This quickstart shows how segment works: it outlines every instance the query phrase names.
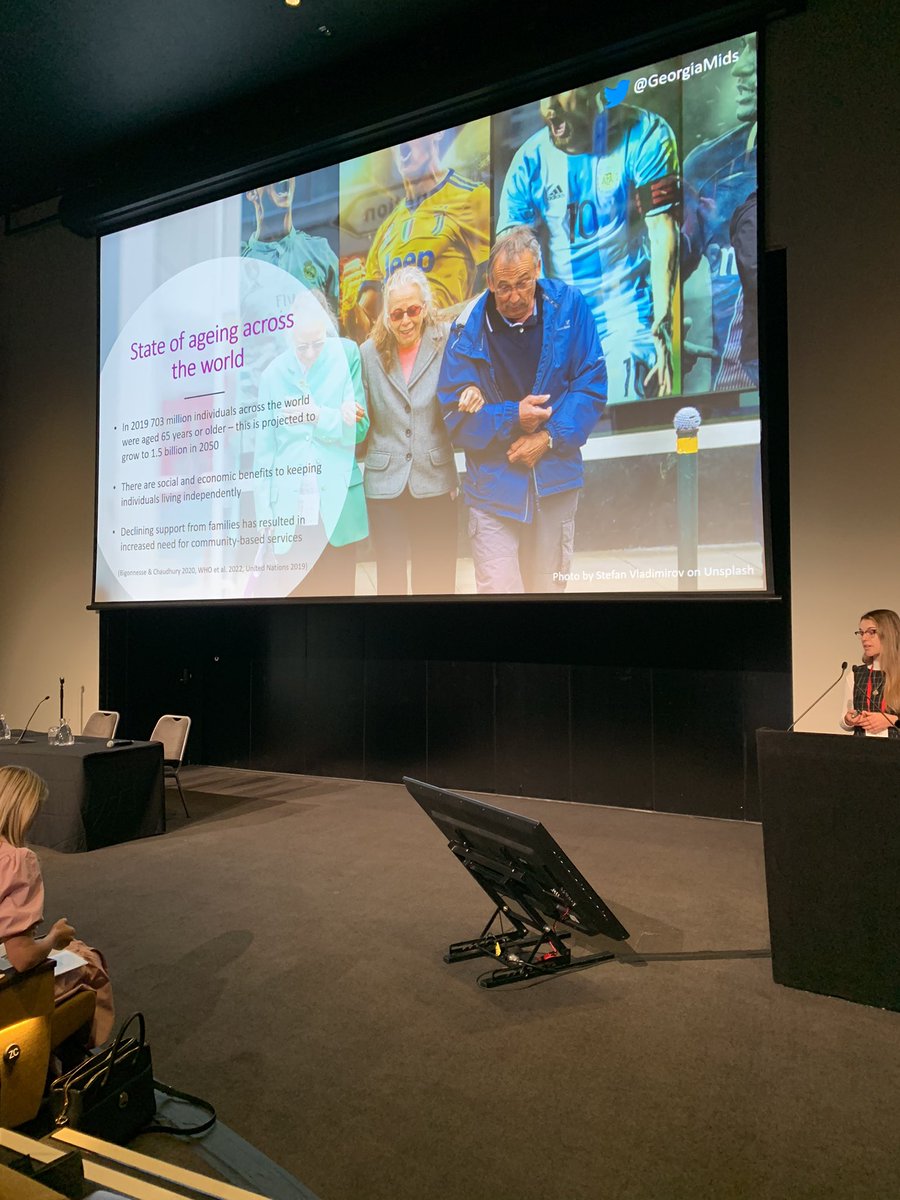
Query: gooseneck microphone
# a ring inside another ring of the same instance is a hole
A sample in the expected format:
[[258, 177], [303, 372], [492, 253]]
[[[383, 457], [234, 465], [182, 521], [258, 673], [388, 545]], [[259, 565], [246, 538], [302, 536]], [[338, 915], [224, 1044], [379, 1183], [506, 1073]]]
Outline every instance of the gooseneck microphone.
[[15, 744], [18, 745], [22, 743], [28, 730], [30, 723], [38, 709], [43, 703], [50, 699], [49, 694], [38, 702], [28, 719], [25, 726], [17, 739]]
[[848, 666], [848, 661], [843, 661], [841, 665], [841, 670], [840, 674], [807, 709], [794, 719], [786, 731], [789, 732], [793, 731], [795, 725], [813, 709], [843, 678]]

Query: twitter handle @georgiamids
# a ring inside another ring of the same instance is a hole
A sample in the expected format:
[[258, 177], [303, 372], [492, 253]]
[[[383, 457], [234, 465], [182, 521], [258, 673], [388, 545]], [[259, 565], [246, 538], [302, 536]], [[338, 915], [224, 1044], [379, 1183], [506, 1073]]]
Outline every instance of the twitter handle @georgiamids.
[[[736, 50], [716, 54], [664, 73], [656, 73], [636, 79], [634, 83], [635, 93], [640, 94], [648, 88], [653, 88], [678, 81], [685, 81], [696, 75], [731, 65], [737, 61], [740, 53]], [[606, 90], [618, 92], [618, 88]]]

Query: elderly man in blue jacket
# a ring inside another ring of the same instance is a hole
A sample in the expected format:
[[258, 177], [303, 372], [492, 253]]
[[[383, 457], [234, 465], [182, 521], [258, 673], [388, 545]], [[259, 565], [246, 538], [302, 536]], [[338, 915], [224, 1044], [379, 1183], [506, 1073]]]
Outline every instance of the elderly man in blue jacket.
[[438, 393], [450, 439], [466, 453], [464, 496], [469, 509], [468, 529], [479, 593], [561, 592], [565, 589], [573, 549], [575, 513], [584, 476], [581, 449], [597, 422], [606, 403], [607, 375], [593, 317], [580, 291], [557, 280], [540, 278], [540, 244], [531, 228], [519, 225], [505, 232], [494, 244], [488, 264], [488, 290], [464, 309], [452, 326], [442, 365]]

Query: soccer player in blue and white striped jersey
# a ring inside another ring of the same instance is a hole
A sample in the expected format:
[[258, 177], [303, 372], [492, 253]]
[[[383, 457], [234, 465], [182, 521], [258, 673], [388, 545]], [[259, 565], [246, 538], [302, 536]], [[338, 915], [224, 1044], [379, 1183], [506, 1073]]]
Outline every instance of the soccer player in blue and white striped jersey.
[[679, 197], [677, 147], [672, 129], [661, 116], [624, 103], [604, 109], [596, 85], [556, 94], [541, 101], [540, 111], [546, 126], [528, 138], [512, 158], [499, 200], [497, 231], [519, 224], [533, 225], [543, 237], [545, 274], [579, 288], [592, 310], [607, 363], [610, 402], [669, 394], [672, 388], [672, 302], [677, 260], [677, 232], [673, 213]]
[[[711, 387], [720, 390], [738, 390], [758, 386], [758, 348], [754, 357], [746, 350], [756, 331], [755, 295], [746, 309], [732, 224], [735, 217], [757, 191], [757, 56], [756, 35], [747, 35], [731, 72], [737, 82], [736, 105], [737, 125], [720, 136], [697, 146], [686, 158], [684, 170], [684, 221], [681, 275], [687, 279], [705, 257], [709, 271], [712, 348], [700, 351], [711, 358]], [[755, 274], [755, 246], [750, 245], [751, 266]], [[755, 239], [755, 204], [752, 210]]]

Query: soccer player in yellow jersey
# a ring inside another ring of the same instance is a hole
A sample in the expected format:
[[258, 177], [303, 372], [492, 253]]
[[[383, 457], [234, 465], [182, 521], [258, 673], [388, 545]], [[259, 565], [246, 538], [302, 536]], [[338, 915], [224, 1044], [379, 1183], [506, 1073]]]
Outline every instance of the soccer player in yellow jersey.
[[347, 264], [342, 279], [342, 319], [347, 333], [363, 341], [380, 309], [383, 280], [401, 266], [417, 266], [427, 275], [436, 306], [444, 310], [458, 306], [482, 288], [489, 248], [490, 226], [490, 194], [486, 185], [474, 182], [441, 165], [439, 151], [442, 132], [401, 143], [392, 150], [393, 161], [404, 186], [404, 197], [375, 233], [364, 267], [359, 259]]

